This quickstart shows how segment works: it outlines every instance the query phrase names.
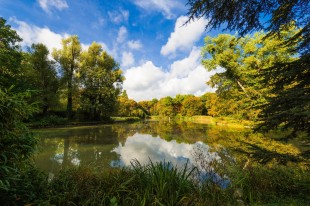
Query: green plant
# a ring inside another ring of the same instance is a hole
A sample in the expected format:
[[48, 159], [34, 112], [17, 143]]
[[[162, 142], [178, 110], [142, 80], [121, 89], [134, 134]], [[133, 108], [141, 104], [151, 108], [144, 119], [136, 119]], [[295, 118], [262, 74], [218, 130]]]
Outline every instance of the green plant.
[[35, 151], [37, 143], [37, 139], [33, 137], [32, 133], [28, 129], [24, 124], [22, 120], [30, 116], [36, 109], [35, 105], [28, 104], [26, 100], [30, 97], [28, 93], [11, 93], [12, 86], [10, 89], [4, 91], [0, 89], [0, 179], [0, 202], [4, 205], [10, 205], [14, 203], [19, 203], [20, 204], [34, 201], [44, 181], [44, 175], [32, 167], [31, 157]]

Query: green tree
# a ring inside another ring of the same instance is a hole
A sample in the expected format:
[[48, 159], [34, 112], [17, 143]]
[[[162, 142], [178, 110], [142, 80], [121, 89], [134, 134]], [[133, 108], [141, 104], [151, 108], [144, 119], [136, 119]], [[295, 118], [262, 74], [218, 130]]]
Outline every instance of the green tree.
[[176, 113], [181, 114], [182, 109], [183, 105], [183, 102], [187, 97], [192, 96], [194, 95], [185, 95], [177, 94], [175, 98], [173, 99], [174, 103], [174, 108], [175, 106]]
[[81, 56], [80, 73], [80, 78], [82, 86], [82, 99], [81, 108], [85, 111], [90, 115], [90, 119], [99, 120], [102, 118], [108, 118], [114, 112], [117, 101], [117, 98], [121, 90], [121, 86], [123, 79], [122, 72], [119, 67], [119, 66], [112, 57], [102, 50], [102, 46], [94, 41], [86, 52], [82, 52]]
[[[260, 111], [260, 106], [266, 104], [266, 98], [272, 95], [271, 90], [271, 86], [266, 86], [261, 82], [265, 79], [265, 75], [272, 65], [282, 62], [283, 63], [291, 62], [294, 60], [293, 55], [292, 48], [288, 46], [285, 47], [281, 46], [285, 42], [285, 38], [265, 38], [264, 33], [255, 33], [252, 37], [248, 36], [240, 38], [227, 34], [221, 34], [214, 38], [208, 37], [205, 38], [205, 45], [202, 50], [203, 59], [202, 63], [209, 71], [214, 70], [222, 70], [211, 77], [208, 84], [217, 88], [218, 97], [225, 103], [221, 105], [225, 107], [221, 111], [222, 115], [234, 115], [241, 118], [256, 119]], [[283, 31], [280, 36], [288, 38], [291, 34], [292, 36], [296, 30], [292, 29], [291, 31]]]
[[265, 83], [274, 88], [273, 91], [276, 95], [268, 97], [268, 104], [264, 108], [261, 116], [264, 121], [260, 128], [268, 130], [276, 128], [283, 125], [287, 128], [293, 128], [294, 133], [300, 130], [304, 130], [310, 133], [310, 114], [309, 110], [310, 104], [310, 66], [309, 62], [310, 56], [309, 52], [310, 30], [310, 26], [309, 15], [310, 5], [308, 0], [284, 1], [280, 1], [268, 0], [264, 1], [256, 0], [249, 0], [234, 1], [226, 0], [222, 1], [200, 0], [189, 0], [188, 4], [190, 8], [188, 13], [189, 17], [188, 23], [196, 18], [206, 17], [209, 21], [205, 28], [218, 28], [224, 24], [227, 29], [231, 31], [238, 31], [242, 37], [247, 33], [264, 29], [267, 33], [267, 37], [281, 38], [281, 30], [289, 30], [293, 22], [300, 30], [292, 36], [288, 37], [282, 46], [293, 45], [293, 51], [298, 51], [299, 57], [292, 61], [281, 63], [277, 63], [271, 66], [268, 73], [266, 73]]
[[207, 93], [203, 95], [203, 98], [205, 98], [205, 107], [207, 111], [207, 114], [213, 117], [219, 116], [220, 110], [219, 112], [219, 108], [224, 108], [224, 106], [219, 104], [222, 102], [220, 101], [218, 101], [218, 97], [216, 93]]
[[196, 115], [202, 115], [202, 114], [204, 107], [202, 100], [198, 97], [192, 96], [188, 96], [183, 100], [182, 104], [182, 108], [181, 113], [183, 116], [188, 116], [190, 117]]
[[48, 111], [52, 106], [56, 105], [58, 100], [57, 91], [59, 86], [59, 82], [56, 71], [54, 63], [48, 59], [49, 51], [45, 45], [38, 43], [40, 44], [33, 44], [31, 47], [30, 53], [28, 61], [30, 66], [27, 68], [27, 72], [28, 76], [27, 76], [29, 84], [31, 85], [31, 89], [35, 91], [33, 95], [32, 95], [34, 99], [40, 103], [41, 110], [43, 115], [46, 115]]
[[122, 94], [118, 97], [117, 113], [117, 116], [125, 117], [129, 117], [131, 113], [132, 107], [134, 107], [136, 103], [136, 102], [130, 100], [128, 97], [126, 90], [124, 90]]
[[22, 58], [21, 52], [19, 44], [22, 40], [17, 34], [16, 31], [12, 30], [10, 25], [6, 25], [6, 20], [2, 18], [0, 18], [0, 87], [3, 88], [8, 88], [12, 85], [16, 85], [17, 84], [18, 74], [19, 76], [20, 65]]
[[176, 114], [175, 107], [174, 103], [173, 98], [172, 98], [168, 96], [168, 97], [161, 98], [158, 102], [157, 105], [158, 103], [158, 112], [160, 116], [170, 117], [174, 117]]
[[53, 58], [59, 63], [63, 72], [63, 78], [67, 85], [67, 116], [68, 118], [72, 118], [73, 97], [74, 85], [76, 80], [75, 76], [75, 72], [77, 72], [78, 68], [80, 55], [81, 51], [81, 45], [78, 36], [71, 36], [67, 38], [62, 40], [62, 49], [58, 50], [54, 49], [52, 53]]

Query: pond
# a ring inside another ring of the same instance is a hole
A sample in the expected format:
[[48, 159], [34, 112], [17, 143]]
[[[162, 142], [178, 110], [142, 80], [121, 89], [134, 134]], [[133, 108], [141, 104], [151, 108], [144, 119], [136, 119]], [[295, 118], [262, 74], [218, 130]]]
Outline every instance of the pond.
[[178, 124], [174, 122], [165, 122], [148, 121], [144, 122], [130, 124], [128, 123], [119, 123], [106, 125], [60, 128], [37, 130], [35, 132], [40, 138], [40, 148], [35, 160], [38, 167], [50, 173], [54, 173], [62, 168], [76, 165], [93, 167], [103, 169], [111, 167], [126, 166], [130, 166], [132, 160], [137, 160], [142, 164], [147, 164], [150, 160], [154, 162], [159, 161], [171, 162], [175, 165], [183, 166], [187, 162], [194, 165], [196, 164], [194, 154], [197, 149], [203, 150], [210, 159], [217, 158], [216, 153], [207, 145], [208, 133], [211, 129], [206, 125], [190, 123], [184, 123]]
[[[130, 166], [132, 160], [137, 160], [142, 164], [146, 164], [150, 162], [163, 161], [170, 162], [178, 166], [182, 166], [186, 163], [199, 167], [197, 158], [197, 154], [205, 160], [203, 161], [209, 161], [220, 158], [217, 151], [225, 149], [230, 152], [234, 152], [234, 158], [241, 158], [250, 156], [254, 156], [263, 152], [269, 159], [268, 148], [270, 146], [273, 153], [275, 149], [281, 149], [286, 152], [295, 150], [285, 145], [281, 145], [276, 142], [268, 141], [265, 146], [262, 139], [252, 134], [251, 130], [239, 129], [233, 129], [228, 127], [214, 126], [184, 122], [181, 123], [169, 122], [145, 121], [131, 124], [127, 123], [119, 123], [104, 125], [60, 128], [37, 130], [35, 132], [40, 138], [40, 149], [35, 159], [37, 166], [50, 174], [56, 173], [59, 169], [74, 166], [86, 166], [99, 169], [106, 169], [111, 167]], [[257, 143], [253, 148], [253, 142]]]

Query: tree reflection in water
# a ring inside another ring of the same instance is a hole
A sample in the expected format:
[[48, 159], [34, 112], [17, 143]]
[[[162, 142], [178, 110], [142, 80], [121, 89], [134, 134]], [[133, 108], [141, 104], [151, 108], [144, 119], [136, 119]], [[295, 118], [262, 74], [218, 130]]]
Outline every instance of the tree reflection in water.
[[[129, 165], [131, 160], [136, 159], [143, 163], [147, 163], [150, 159], [153, 161], [168, 161], [181, 166], [189, 160], [193, 165], [197, 166], [193, 156], [195, 147], [200, 146], [209, 154], [214, 154], [207, 157], [211, 160], [215, 158], [218, 151], [225, 149], [229, 155], [240, 161], [245, 161], [250, 158], [252, 153], [257, 151], [253, 145], [257, 145], [265, 151], [273, 151], [273, 153], [284, 153], [292, 156], [300, 154], [300, 150], [290, 144], [285, 144], [265, 138], [259, 134], [253, 134], [249, 129], [237, 129], [220, 126], [213, 126], [184, 122], [179, 123], [173, 122], [160, 122], [150, 121], [130, 124], [116, 124], [96, 126], [49, 129], [40, 130], [35, 132], [41, 137], [41, 150], [36, 159], [37, 165], [41, 168], [52, 173], [57, 172], [60, 168], [70, 167], [75, 165], [88, 166], [99, 169], [109, 168], [111, 166], [125, 166]], [[261, 157], [258, 155], [252, 155], [253, 157]]]

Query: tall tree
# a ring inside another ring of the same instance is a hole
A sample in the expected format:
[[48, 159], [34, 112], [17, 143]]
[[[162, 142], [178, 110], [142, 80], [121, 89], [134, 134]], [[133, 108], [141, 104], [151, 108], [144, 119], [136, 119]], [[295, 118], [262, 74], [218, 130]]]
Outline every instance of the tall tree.
[[57, 74], [54, 63], [48, 59], [49, 52], [47, 48], [44, 44], [38, 43], [40, 44], [33, 44], [31, 47], [29, 60], [30, 66], [29, 70], [32, 70], [28, 74], [29, 81], [36, 93], [33, 95], [40, 103], [43, 115], [46, 115], [48, 110], [52, 106], [56, 104], [57, 98], [57, 92], [59, 85]]
[[268, 33], [266, 37], [281, 37], [281, 30], [288, 30], [293, 23], [300, 29], [294, 36], [287, 38], [283, 46], [298, 44], [293, 50], [298, 52], [299, 58], [291, 62], [279, 63], [272, 65], [266, 75], [270, 78], [266, 78], [265, 84], [274, 88], [274, 91], [277, 95], [268, 98], [268, 103], [263, 112], [262, 118], [264, 121], [261, 128], [268, 130], [284, 125], [287, 128], [293, 128], [294, 132], [301, 130], [305, 130], [310, 132], [310, 114], [309, 110], [310, 106], [310, 66], [309, 62], [310, 56], [309, 52], [310, 30], [309, 12], [310, 8], [310, 2], [307, 0], [294, 0], [290, 1], [274, 0], [243, 0], [237, 1], [225, 0], [221, 1], [205, 0], [189, 0], [188, 4], [190, 7], [188, 12], [189, 18], [188, 22], [198, 18], [205, 17], [209, 20], [205, 28], [218, 28], [224, 25], [228, 30], [237, 31], [243, 36], [248, 33], [257, 30], [264, 30]]
[[0, 87], [4, 88], [8, 88], [12, 85], [16, 85], [16, 81], [17, 77], [16, 77], [19, 73], [20, 65], [22, 58], [21, 52], [19, 44], [22, 40], [17, 34], [16, 31], [12, 30], [10, 25], [6, 25], [6, 20], [0, 17]]
[[119, 67], [115, 60], [103, 50], [101, 45], [95, 42], [93, 42], [86, 52], [81, 53], [81, 62], [80, 77], [82, 85], [82, 108], [90, 113], [90, 118], [94, 120], [99, 120], [102, 118], [108, 118], [113, 112], [115, 108], [118, 95], [119, 95], [121, 88], [122, 80], [123, 82], [122, 72]]
[[67, 117], [70, 118], [72, 117], [73, 95], [73, 89], [75, 78], [75, 72], [77, 71], [81, 50], [81, 45], [78, 36], [71, 36], [67, 38], [62, 40], [62, 49], [59, 50], [55, 49], [52, 53], [53, 58], [59, 63], [63, 71], [64, 79], [67, 85]]
[[[266, 71], [273, 65], [277, 63], [291, 62], [294, 60], [292, 50], [290, 46], [281, 47], [286, 38], [263, 38], [266, 36], [262, 33], [255, 33], [252, 37], [248, 36], [240, 38], [227, 34], [221, 34], [214, 38], [208, 37], [205, 38], [205, 45], [202, 50], [203, 59], [202, 63], [209, 71], [221, 68], [222, 71], [217, 73], [210, 78], [209, 85], [217, 88], [217, 93], [219, 97], [226, 104], [223, 104], [222, 115], [234, 115], [241, 118], [256, 118], [260, 109], [258, 107], [266, 103], [266, 99], [270, 93], [271, 88], [262, 84], [262, 80], [264, 80]], [[286, 35], [281, 35], [287, 37], [293, 35], [296, 30], [292, 29], [292, 31], [283, 31]]]

